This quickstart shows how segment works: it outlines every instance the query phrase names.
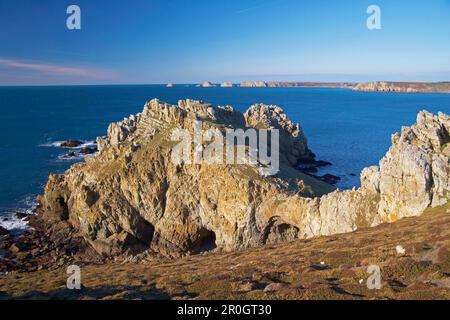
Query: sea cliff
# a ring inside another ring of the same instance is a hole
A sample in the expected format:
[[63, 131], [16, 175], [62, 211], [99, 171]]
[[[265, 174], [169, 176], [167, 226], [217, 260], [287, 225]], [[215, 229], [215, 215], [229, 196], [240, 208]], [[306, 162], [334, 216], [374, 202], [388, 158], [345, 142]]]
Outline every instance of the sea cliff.
[[[74, 230], [97, 252], [105, 256], [152, 256], [175, 257], [207, 251], [231, 251], [264, 245], [349, 232], [408, 217], [421, 215], [425, 209], [447, 203], [449, 195], [450, 118], [444, 114], [433, 115], [425, 111], [418, 115], [416, 125], [405, 127], [392, 137], [392, 147], [380, 162], [380, 166], [367, 168], [361, 174], [361, 188], [342, 191], [301, 172], [299, 168], [316, 160], [299, 125], [291, 122], [280, 107], [257, 104], [242, 114], [229, 107], [217, 107], [199, 101], [185, 100], [173, 105], [152, 99], [141, 113], [109, 126], [107, 136], [98, 138], [99, 154], [73, 166], [64, 175], [51, 175], [39, 202], [38, 215], [55, 226], [62, 222]], [[195, 120], [203, 120], [204, 129], [248, 128], [280, 130], [280, 171], [275, 177], [265, 177], [252, 165], [175, 165], [170, 160], [170, 151], [173, 144], [169, 138], [170, 130], [175, 127], [190, 128]]]

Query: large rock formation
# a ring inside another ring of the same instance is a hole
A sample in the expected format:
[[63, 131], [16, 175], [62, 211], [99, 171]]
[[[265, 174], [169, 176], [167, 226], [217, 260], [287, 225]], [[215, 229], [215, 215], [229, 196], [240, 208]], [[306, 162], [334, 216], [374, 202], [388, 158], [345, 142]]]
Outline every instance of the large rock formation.
[[[142, 112], [109, 126], [107, 136], [98, 138], [99, 154], [83, 163], [74, 165], [63, 175], [50, 175], [44, 194], [39, 199], [38, 213], [47, 221], [66, 221], [82, 235], [96, 251], [109, 256], [130, 253], [158, 254], [171, 257], [215, 249], [227, 251], [303, 238], [347, 232], [412, 215], [419, 215], [425, 207], [442, 204], [448, 197], [449, 183], [448, 148], [449, 118], [442, 114], [436, 117], [424, 112], [419, 115], [418, 124], [395, 136], [394, 145], [379, 167], [368, 168], [362, 172], [362, 189], [342, 192], [295, 169], [299, 164], [314, 161], [314, 154], [310, 151], [300, 127], [288, 120], [282, 109], [276, 106], [254, 105], [244, 115], [229, 107], [217, 107], [197, 101], [183, 100], [176, 106], [153, 100], [146, 104]], [[202, 128], [217, 130], [222, 133], [231, 128], [280, 129], [280, 170], [277, 175], [268, 177], [261, 174], [260, 165], [240, 164], [174, 163], [171, 159], [171, 151], [176, 143], [170, 138], [175, 128], [192, 129], [198, 120], [202, 120]]]
[[449, 198], [450, 182], [449, 160], [450, 154], [449, 141], [450, 119], [447, 115], [440, 113], [436, 117], [427, 112], [420, 112], [417, 118], [417, 123], [410, 127], [403, 127], [402, 132], [392, 136], [392, 146], [386, 155], [381, 161], [379, 167], [373, 167], [365, 170], [362, 185], [368, 189], [377, 190], [381, 198], [379, 212], [383, 219], [389, 221], [395, 221], [400, 218], [419, 215], [430, 206], [434, 207], [446, 204]]

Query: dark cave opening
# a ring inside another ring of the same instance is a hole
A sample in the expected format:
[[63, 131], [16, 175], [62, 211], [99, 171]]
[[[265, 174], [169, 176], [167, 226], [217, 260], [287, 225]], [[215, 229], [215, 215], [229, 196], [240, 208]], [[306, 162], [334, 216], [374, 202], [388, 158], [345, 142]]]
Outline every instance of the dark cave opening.
[[196, 239], [193, 240], [191, 245], [190, 250], [193, 254], [199, 254], [205, 252], [212, 251], [217, 248], [216, 243], [216, 236], [214, 232], [205, 228], [202, 228], [198, 231]]

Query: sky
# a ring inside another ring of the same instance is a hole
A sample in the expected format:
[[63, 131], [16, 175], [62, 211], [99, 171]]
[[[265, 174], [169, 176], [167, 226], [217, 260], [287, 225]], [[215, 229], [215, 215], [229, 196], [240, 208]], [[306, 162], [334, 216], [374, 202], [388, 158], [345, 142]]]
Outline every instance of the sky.
[[[238, 82], [248, 80], [285, 81], [450, 81], [450, 0], [225, 0], [135, 0], [131, 1], [89, 0], [0, 0], [0, 85], [125, 84], [198, 83], [205, 81], [219, 82], [226, 81]], [[69, 16], [66, 12], [68, 5], [78, 5], [81, 10], [81, 30], [69, 30], [65, 23]], [[381, 30], [368, 30], [366, 23], [368, 18], [367, 7], [375, 4], [381, 8]]]

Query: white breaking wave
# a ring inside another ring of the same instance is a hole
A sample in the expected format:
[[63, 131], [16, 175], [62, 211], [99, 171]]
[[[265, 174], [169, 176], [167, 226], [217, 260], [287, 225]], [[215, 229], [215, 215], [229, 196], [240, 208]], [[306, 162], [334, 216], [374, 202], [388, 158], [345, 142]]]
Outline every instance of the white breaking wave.
[[35, 196], [30, 195], [26, 197], [18, 203], [18, 207], [14, 209], [7, 210], [0, 213], [0, 226], [15, 233], [24, 231], [32, 229], [31, 228], [25, 218], [21, 219], [16, 217], [16, 213], [19, 212], [25, 213], [29, 215], [35, 214], [34, 210], [35, 210], [38, 204]]
[[58, 155], [58, 160], [61, 161], [71, 161], [82, 160], [88, 157], [90, 157], [95, 156], [95, 152], [94, 154], [87, 154], [75, 153], [74, 155], [62, 154]]
[[[90, 140], [79, 140], [83, 143], [82, 144], [76, 147], [69, 148], [65, 147], [63, 148], [67, 149], [71, 149], [75, 150], [80, 149], [87, 147], [91, 147], [96, 146], [96, 141]], [[48, 142], [43, 144], [37, 145], [40, 147], [47, 147], [62, 148], [61, 145], [68, 140], [62, 140], [64, 141], [60, 141]]]

